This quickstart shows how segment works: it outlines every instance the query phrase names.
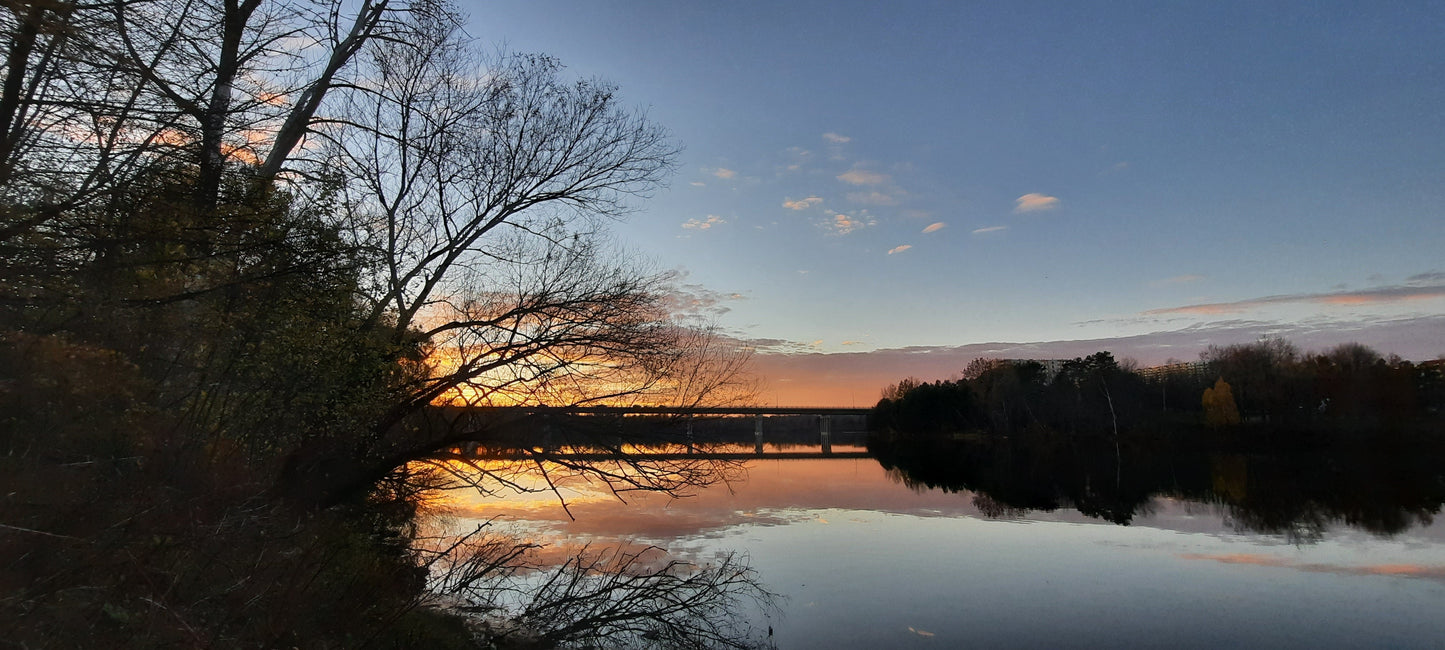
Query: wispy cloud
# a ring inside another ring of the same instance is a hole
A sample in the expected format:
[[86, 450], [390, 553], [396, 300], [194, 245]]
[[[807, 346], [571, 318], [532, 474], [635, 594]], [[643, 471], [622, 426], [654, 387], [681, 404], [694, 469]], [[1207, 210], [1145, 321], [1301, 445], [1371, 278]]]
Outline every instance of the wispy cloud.
[[1188, 274], [1153, 281], [1149, 283], [1150, 286], [1157, 287], [1178, 284], [1182, 284], [1196, 282], [1205, 279], [1204, 275]]
[[936, 222], [929, 225], [922, 230], [922, 233], [925, 234], [936, 232], [945, 228], [947, 223], [941, 222]]
[[864, 343], [863, 341], [855, 340], [846, 340], [841, 342], [841, 345], [846, 346], [852, 346], [863, 345]]
[[1437, 271], [1432, 271], [1412, 276], [1406, 279], [1405, 284], [1410, 286], [1429, 285], [1445, 285], [1445, 272]]
[[[817, 349], [812, 342], [801, 342], [775, 338], [752, 338], [741, 340], [742, 346], [760, 353], [780, 355], [789, 355], [805, 353], [816, 353]], [[820, 345], [822, 341], [816, 343]]]
[[1016, 201], [1016, 205], [1013, 211], [1015, 213], [1023, 213], [1047, 210], [1057, 207], [1061, 200], [1056, 197], [1038, 193], [1030, 193], [1019, 197]]
[[1296, 304], [1306, 304], [1340, 306], [1350, 306], [1397, 303], [1445, 298], [1445, 283], [1429, 284], [1422, 283], [1381, 287], [1354, 291], [1343, 291], [1319, 293], [1276, 295], [1246, 300], [1227, 302], [1205, 303], [1150, 310], [1141, 313], [1146, 316], [1178, 314], [1195, 315], [1213, 315], [1239, 313], [1266, 306]]
[[843, 144], [851, 141], [851, 137], [832, 132], [822, 134], [822, 139], [829, 143], [836, 144]]
[[1254, 342], [1262, 336], [1284, 336], [1304, 350], [1325, 350], [1351, 340], [1414, 360], [1431, 359], [1444, 352], [1438, 332], [1445, 331], [1445, 314], [1404, 318], [1348, 318], [1308, 323], [1234, 319], [1197, 324], [1186, 327], [1118, 338], [1031, 342], [993, 342], [954, 346], [921, 346], [860, 351], [855, 349], [828, 354], [785, 354], [796, 350], [779, 350], [780, 354], [760, 354], [754, 358], [757, 375], [767, 377], [794, 377], [800, 379], [792, 393], [784, 392], [781, 403], [831, 404], [846, 405], [849, 391], [876, 397], [878, 390], [901, 377], [914, 376], [930, 380], [953, 377], [974, 358], [1075, 358], [1108, 349], [1117, 359], [1134, 358], [1145, 368], [1175, 359], [1195, 359], [1207, 346]]
[[905, 244], [893, 248], [888, 250], [887, 254], [890, 255], [903, 252], [908, 250], [912, 248], [912, 245]]
[[972, 234], [978, 235], [1002, 231], [1007, 229], [1007, 226], [1000, 225], [998, 226], [992, 226], [979, 228], [972, 231]]
[[804, 210], [822, 203], [823, 199], [816, 196], [810, 196], [806, 198], [797, 200], [785, 200], [782, 205], [786, 208], [799, 211]]
[[670, 288], [661, 296], [669, 313], [680, 318], [695, 320], [705, 320], [723, 315], [731, 310], [726, 303], [745, 299], [744, 295], [737, 293], [726, 294], [709, 289], [700, 284], [687, 282], [689, 273], [684, 270], [674, 270], [665, 274]]
[[891, 181], [891, 176], [887, 174], [861, 169], [855, 168], [837, 176], [837, 179], [849, 184], [858, 185], [879, 185], [887, 183]]
[[726, 168], [719, 167], [709, 171], [712, 175], [722, 179], [733, 179], [736, 175], [736, 171]]
[[706, 230], [711, 228], [716, 225], [726, 224], [727, 221], [715, 215], [708, 215], [706, 219], [700, 220], [695, 218], [683, 223], [682, 227], [686, 229]]
[[897, 205], [898, 199], [895, 193], [886, 193], [875, 190], [866, 192], [851, 192], [846, 194], [846, 198], [851, 202], [871, 205], [888, 206]]
[[786, 148], [782, 155], [782, 160], [778, 166], [778, 173], [782, 174], [786, 172], [797, 172], [803, 169], [806, 164], [813, 158], [813, 152], [797, 146]]
[[689, 183], [691, 186], [698, 187], [705, 187], [706, 183], [705, 182], [697, 181], [693, 181]]

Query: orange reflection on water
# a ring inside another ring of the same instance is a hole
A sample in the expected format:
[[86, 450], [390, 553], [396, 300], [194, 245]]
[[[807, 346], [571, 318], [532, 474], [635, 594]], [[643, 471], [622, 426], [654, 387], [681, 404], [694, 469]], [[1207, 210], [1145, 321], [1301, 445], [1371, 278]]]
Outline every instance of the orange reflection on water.
[[1445, 581], [1445, 566], [1437, 565], [1395, 564], [1361, 565], [1342, 565], [1322, 563], [1301, 563], [1270, 555], [1245, 553], [1217, 554], [1203, 554], [1187, 553], [1178, 555], [1181, 559], [1194, 560], [1208, 560], [1228, 564], [1263, 566], [1292, 569], [1301, 571], [1342, 575], [1372, 575], [1393, 576]]
[[[875, 460], [867, 458], [813, 458], [778, 460], [765, 457], [747, 463], [745, 475], [707, 489], [688, 490], [678, 497], [662, 493], [634, 492], [615, 495], [600, 484], [575, 484], [562, 491], [574, 520], [569, 518], [554, 494], [529, 494], [492, 498], [458, 493], [452, 504], [455, 517], [526, 523], [530, 529], [544, 528], [551, 537], [592, 539], [604, 544], [633, 539], [645, 539], [664, 545], [740, 525], [779, 525], [810, 518], [805, 511], [820, 509], [847, 509], [935, 514], [946, 513], [976, 514], [965, 498], [941, 492], [916, 493], [898, 488]], [[839, 453], [856, 449], [842, 446], [833, 448]]]

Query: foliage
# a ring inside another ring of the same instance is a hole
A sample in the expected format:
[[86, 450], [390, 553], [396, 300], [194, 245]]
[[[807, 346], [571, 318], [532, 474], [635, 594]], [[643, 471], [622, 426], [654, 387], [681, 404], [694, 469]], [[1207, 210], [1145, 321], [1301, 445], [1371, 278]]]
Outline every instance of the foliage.
[[1210, 427], [1215, 427], [1239, 424], [1240, 420], [1235, 401], [1229, 384], [1222, 377], [1216, 381], [1214, 386], [1205, 390], [1201, 399], [1205, 415], [1205, 421]]
[[1118, 438], [1120, 434], [1155, 430], [1172, 425], [1205, 422], [1217, 427], [1269, 423], [1303, 429], [1314, 427], [1366, 427], [1391, 423], [1436, 422], [1445, 410], [1439, 361], [1416, 364], [1394, 357], [1387, 359], [1364, 345], [1345, 344], [1321, 353], [1305, 354], [1282, 339], [1265, 339], [1253, 344], [1210, 348], [1201, 355], [1201, 365], [1175, 365], [1172, 372], [1145, 377], [1104, 352], [1061, 362], [1057, 376], [1047, 377], [1040, 362], [976, 359], [957, 381], [923, 382], [913, 378], [890, 387], [875, 408], [869, 423], [875, 430], [902, 437], [961, 434]]
[[[670, 276], [620, 261], [602, 226], [662, 183], [676, 149], [645, 115], [622, 107], [613, 86], [593, 80], [569, 81], [557, 61], [541, 56], [482, 57], [461, 32], [457, 8], [441, 0], [242, 0], [227, 2], [101, 0], [94, 3], [11, 3], [0, 14], [7, 49], [0, 72], [0, 490], [1, 624], [19, 646], [446, 647], [476, 642], [475, 631], [432, 603], [416, 528], [429, 492], [444, 486], [412, 471], [412, 460], [436, 460], [459, 441], [492, 434], [432, 405], [446, 395], [568, 404], [612, 398], [707, 403], [739, 395], [746, 354], [669, 313]], [[567, 469], [582, 475], [626, 474], [636, 489], [674, 490], [723, 477], [706, 466], [679, 480], [622, 457], [618, 467]]]

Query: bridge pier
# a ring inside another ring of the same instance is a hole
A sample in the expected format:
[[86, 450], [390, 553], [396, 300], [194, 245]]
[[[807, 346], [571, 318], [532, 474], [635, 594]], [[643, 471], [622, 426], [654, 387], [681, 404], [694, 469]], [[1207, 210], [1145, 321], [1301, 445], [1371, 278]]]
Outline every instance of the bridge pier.
[[694, 438], [693, 418], [689, 415], [686, 421], [686, 435], [687, 453], [690, 455], [695, 453]]
[[755, 453], [761, 456], [764, 452], [763, 443], [763, 430], [762, 426], [763, 422], [763, 414], [755, 415], [755, 427], [754, 431], [755, 435]]
[[831, 439], [831, 415], [821, 415], [819, 418], [821, 450], [823, 454], [832, 454]]

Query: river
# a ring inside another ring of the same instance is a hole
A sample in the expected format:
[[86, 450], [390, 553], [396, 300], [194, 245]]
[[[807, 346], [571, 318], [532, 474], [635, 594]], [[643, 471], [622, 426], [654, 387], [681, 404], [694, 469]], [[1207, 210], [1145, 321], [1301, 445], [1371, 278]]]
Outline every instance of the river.
[[[870, 458], [762, 458], [746, 462], [741, 475], [678, 499], [654, 492], [614, 494], [600, 484], [574, 481], [548, 492], [485, 497], [459, 490], [445, 506], [447, 524], [459, 532], [484, 521], [516, 538], [545, 544], [537, 563], [581, 549], [658, 547], [653, 553], [705, 566], [733, 555], [751, 566], [764, 588], [778, 595], [772, 612], [745, 605], [731, 613], [751, 625], [755, 637], [781, 648], [1288, 647], [1439, 647], [1445, 629], [1445, 526], [1433, 520], [1439, 501], [1401, 505], [1404, 515], [1386, 516], [1307, 495], [1314, 503], [1283, 503], [1259, 490], [1279, 482], [1249, 459], [1213, 458], [1208, 490], [1195, 489], [1188, 479], [1129, 502], [1126, 515], [1055, 487], [1056, 503], [1024, 508], [997, 485], [992, 493], [945, 485], [930, 487], [903, 467]], [[1080, 484], [1108, 499], [1112, 471], [1084, 477]], [[1288, 515], [1265, 515], [1249, 503], [1267, 503]], [[1443, 483], [1434, 475], [1421, 480], [1437, 496]], [[817, 453], [819, 448], [791, 447], [770, 452]], [[834, 455], [866, 450], [835, 446]]]

